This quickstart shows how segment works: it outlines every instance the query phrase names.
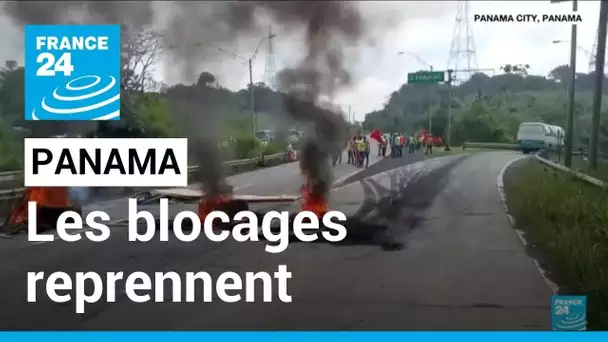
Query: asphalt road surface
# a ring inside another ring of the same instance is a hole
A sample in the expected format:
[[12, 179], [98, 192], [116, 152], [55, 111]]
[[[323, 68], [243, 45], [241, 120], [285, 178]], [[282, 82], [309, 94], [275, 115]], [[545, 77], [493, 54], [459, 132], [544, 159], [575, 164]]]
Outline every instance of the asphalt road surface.
[[[0, 329], [10, 330], [548, 330], [549, 326], [551, 292], [509, 224], [496, 187], [497, 177], [502, 167], [518, 155], [498, 152], [469, 156], [444, 157], [422, 161], [419, 155], [381, 161], [332, 191], [331, 207], [355, 218], [348, 224], [349, 238], [339, 245], [293, 242], [283, 254], [264, 253], [264, 243], [209, 242], [203, 239], [187, 244], [173, 240], [169, 242], [129, 243], [126, 238], [126, 227], [114, 227], [110, 240], [102, 243], [82, 241], [74, 243], [57, 242], [33, 244], [18, 240], [0, 241], [0, 308]], [[206, 271], [216, 278], [221, 272], [275, 271], [280, 264], [286, 264], [294, 276], [289, 281], [289, 293], [293, 299], [292, 303], [263, 303], [261, 292], [256, 303], [221, 303], [218, 298], [215, 302], [134, 304], [117, 288], [117, 302], [89, 304], [85, 314], [74, 314], [74, 303], [56, 304], [42, 297], [35, 305], [26, 303], [26, 271], [63, 271], [69, 274], [80, 271], [112, 272], [199, 271]], [[297, 193], [300, 183], [296, 163], [258, 173], [232, 177], [230, 181], [240, 192], [258, 194]], [[349, 164], [336, 167], [337, 178], [346, 177], [354, 169]], [[120, 216], [120, 204], [114, 203], [104, 208], [112, 216]], [[290, 210], [297, 211], [300, 203], [293, 203]]]

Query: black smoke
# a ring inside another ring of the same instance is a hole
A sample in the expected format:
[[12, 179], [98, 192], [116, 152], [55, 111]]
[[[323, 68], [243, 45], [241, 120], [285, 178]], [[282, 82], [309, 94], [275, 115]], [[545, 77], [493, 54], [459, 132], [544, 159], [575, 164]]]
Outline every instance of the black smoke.
[[[346, 121], [330, 105], [339, 91], [351, 85], [352, 79], [346, 60], [345, 52], [348, 47], [356, 46], [364, 40], [365, 26], [356, 2], [340, 1], [223, 1], [212, 2], [74, 1], [16, 1], [2, 3], [4, 12], [19, 26], [27, 24], [94, 23], [119, 23], [132, 29], [149, 28], [159, 21], [164, 22], [165, 29], [161, 35], [172, 58], [172, 65], [191, 77], [199, 72], [200, 65], [211, 60], [215, 55], [205, 53], [201, 45], [220, 47], [234, 44], [238, 39], [251, 38], [258, 39], [266, 34], [267, 24], [262, 18], [269, 18], [279, 29], [278, 34], [303, 32], [305, 47], [302, 52], [302, 58], [293, 66], [279, 72], [277, 77], [280, 90], [285, 94], [285, 110], [292, 119], [311, 125], [312, 129], [302, 149], [303, 156], [301, 166], [320, 186], [314, 188], [317, 195], [326, 195], [331, 183], [329, 156], [342, 148], [347, 138]], [[212, 171], [200, 174], [202, 183], [216, 183], [209, 189], [219, 189], [223, 179], [218, 165], [209, 165], [219, 161], [216, 144], [205, 137], [199, 150], [199, 162], [209, 166]]]

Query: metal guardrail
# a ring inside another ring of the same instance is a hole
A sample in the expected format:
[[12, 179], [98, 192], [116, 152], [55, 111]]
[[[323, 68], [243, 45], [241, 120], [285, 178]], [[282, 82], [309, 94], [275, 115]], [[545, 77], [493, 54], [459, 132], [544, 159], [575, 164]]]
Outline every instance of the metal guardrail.
[[602, 181], [585, 174], [566, 167], [562, 165], [541, 157], [537, 155], [536, 158], [542, 163], [552, 168], [557, 170], [568, 174], [580, 180], [592, 185], [606, 189], [608, 189], [608, 183]]
[[[554, 169], [571, 175], [577, 179], [592, 185], [608, 189], [608, 183], [602, 181], [585, 174], [566, 167], [542, 157], [537, 154], [536, 157], [540, 162]], [[472, 142], [465, 142], [463, 145], [463, 151], [465, 148], [500, 149], [517, 150], [519, 149], [517, 144], [500, 143]], [[585, 147], [574, 148], [572, 154], [584, 156], [587, 155], [588, 149]]]
[[[12, 189], [0, 190], [0, 201], [12, 199], [20, 196], [26, 188], [14, 188]], [[236, 167], [249, 164], [258, 163], [262, 160], [259, 156], [255, 158], [228, 161], [223, 164], [229, 167]], [[11, 175], [13, 178], [9, 180], [14, 180], [22, 174], [22, 171], [12, 171], [10, 172], [6, 172], [0, 173], [0, 183], [2, 180], [2, 176], [10, 177]], [[284, 153], [275, 153], [277, 154], [267, 155], [263, 156], [263, 160], [274, 160], [279, 159], [284, 157]], [[198, 165], [188, 166], [188, 173], [193, 172], [199, 169], [201, 166]]]
[[0, 183], [3, 182], [13, 181], [14, 180], [18, 178], [22, 173], [22, 171], [9, 171], [7, 172], [0, 172]]
[[[518, 144], [504, 143], [477, 142], [463, 142], [463, 150], [467, 148], [493, 149], [510, 150], [519, 150]], [[588, 154], [588, 147], [575, 147], [572, 151], [572, 155], [576, 155], [587, 156]]]
[[516, 150], [518, 149], [518, 145], [517, 144], [505, 143], [499, 143], [479, 142], [464, 142], [463, 145], [463, 149], [469, 148], [492, 149], [512, 150]]
[[0, 172], [0, 178], [14, 176], [19, 174], [23, 172], [21, 171], [8, 171], [6, 172]]

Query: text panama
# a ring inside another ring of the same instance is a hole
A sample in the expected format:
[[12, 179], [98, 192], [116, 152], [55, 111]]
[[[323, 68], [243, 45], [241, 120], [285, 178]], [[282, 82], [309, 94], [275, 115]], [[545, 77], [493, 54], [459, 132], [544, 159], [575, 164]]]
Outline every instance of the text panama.
[[29, 187], [188, 187], [188, 143], [186, 138], [24, 138], [24, 186]]
[[160, 175], [170, 172], [177, 175], [182, 173], [178, 165], [174, 151], [168, 148], [161, 153], [160, 163], [158, 159], [160, 153], [155, 149], [149, 149], [143, 153], [134, 148], [120, 150], [117, 148], [110, 149], [108, 157], [102, 157], [102, 149], [98, 148], [92, 150], [80, 149], [74, 155], [69, 149], [65, 148], [58, 153], [54, 153], [49, 149], [41, 148], [37, 148], [33, 150], [32, 156], [33, 174], [39, 174], [41, 167], [50, 166], [54, 168], [54, 174], [60, 174], [65, 170], [75, 175], [91, 173], [108, 175], [115, 171], [123, 175], [145, 174]]

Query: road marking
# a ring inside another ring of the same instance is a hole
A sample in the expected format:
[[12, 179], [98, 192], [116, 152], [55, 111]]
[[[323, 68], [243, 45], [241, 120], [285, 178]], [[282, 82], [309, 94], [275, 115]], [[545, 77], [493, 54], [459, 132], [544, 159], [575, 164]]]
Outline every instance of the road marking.
[[373, 183], [371, 183], [369, 179], [365, 179], [362, 181], [366, 182], [372, 191], [374, 198], [377, 202], [380, 201], [381, 197], [376, 187]]
[[[370, 180], [366, 178], [360, 182], [363, 183], [367, 184], [373, 195], [375, 204], [374, 209], [372, 210], [363, 217], [363, 219], [367, 219], [368, 218], [376, 211], [376, 207], [379, 203], [381, 199], [381, 197], [379, 193], [374, 184], [369, 181]], [[365, 204], [361, 203], [360, 207], [359, 205], [359, 210]]]
[[248, 188], [254, 185], [254, 183], [249, 183], [238, 187], [234, 187], [233, 190], [234, 191], [238, 191], [242, 190], [246, 188]]
[[[418, 173], [423, 171], [423, 168], [429, 165], [434, 166], [430, 163], [432, 163], [449, 158], [454, 158], [460, 156], [446, 156], [430, 159], [426, 159], [396, 167], [379, 173], [373, 174], [367, 178], [376, 179], [392, 173], [401, 171], [405, 173], [409, 172], [413, 169]], [[359, 183], [356, 182], [344, 185], [336, 184], [336, 181], [334, 184], [335, 188], [332, 189], [332, 191], [341, 189]]]
[[[356, 170], [337, 180], [333, 182], [333, 186], [340, 188], [342, 183], [343, 183], [349, 178], [365, 170], [367, 168], [362, 168]], [[371, 162], [368, 166], [369, 167], [388, 157], [381, 157]]]
[[[514, 218], [509, 211], [507, 204], [507, 200], [506, 195], [504, 189], [504, 175], [509, 166], [510, 166], [516, 162], [530, 157], [525, 155], [512, 159], [504, 165], [499, 174], [497, 178], [497, 186], [500, 197], [506, 214], [509, 222], [511, 226], [516, 233], [525, 248], [528, 246], [527, 240], [525, 238], [525, 232], [522, 231], [516, 228], [516, 222]], [[555, 294], [559, 292], [559, 286], [548, 278], [546, 271], [543, 269], [537, 259], [532, 257], [533, 256], [528, 255], [532, 260], [545, 282], [551, 291]]]

